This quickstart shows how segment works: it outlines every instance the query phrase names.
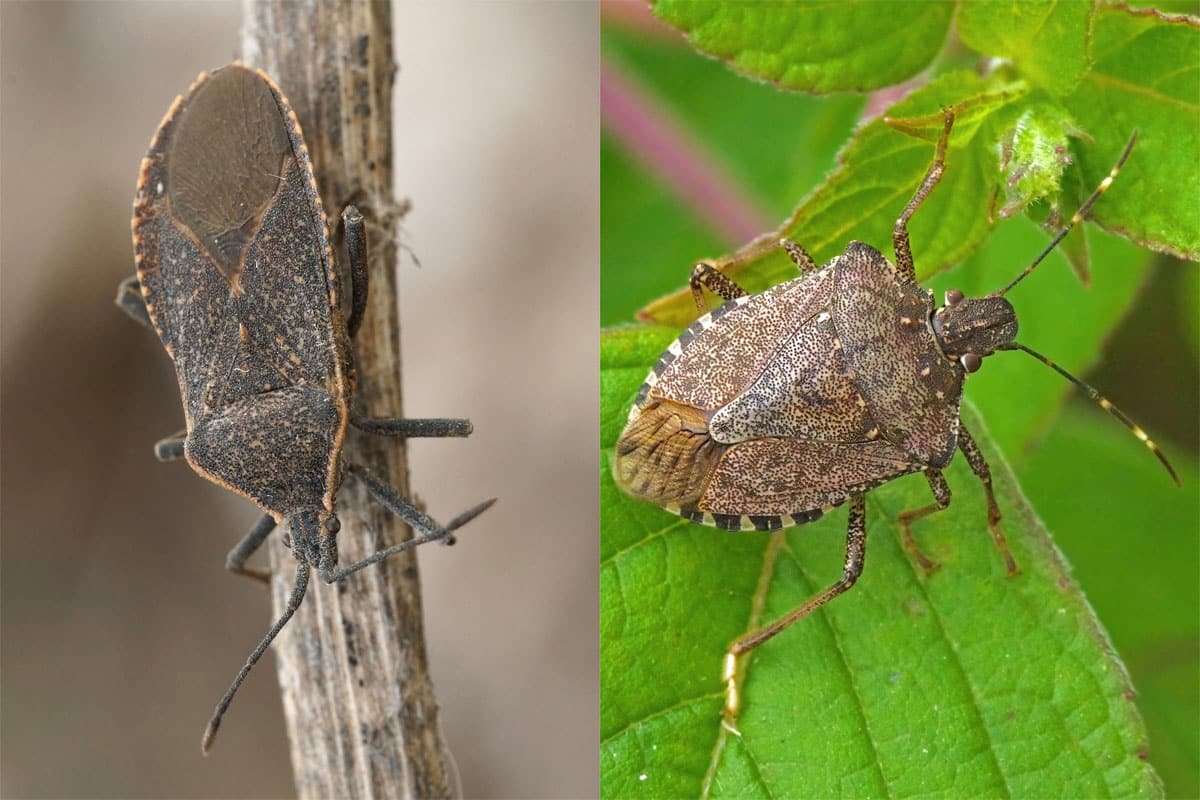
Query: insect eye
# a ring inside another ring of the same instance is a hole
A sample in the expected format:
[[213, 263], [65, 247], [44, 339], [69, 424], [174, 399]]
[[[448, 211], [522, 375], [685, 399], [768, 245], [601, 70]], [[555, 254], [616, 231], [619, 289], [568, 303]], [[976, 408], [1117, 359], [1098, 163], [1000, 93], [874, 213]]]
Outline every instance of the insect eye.
[[950, 289], [945, 294], [945, 305], [952, 308], [959, 304], [964, 299], [964, 295], [960, 290], [954, 289]]
[[969, 373], [974, 373], [980, 368], [982, 360], [981, 357], [973, 353], [965, 353], [960, 358], [960, 362], [964, 368]]
[[336, 517], [330, 516], [325, 522], [325, 529], [331, 533], [336, 533], [342, 529], [342, 522]]

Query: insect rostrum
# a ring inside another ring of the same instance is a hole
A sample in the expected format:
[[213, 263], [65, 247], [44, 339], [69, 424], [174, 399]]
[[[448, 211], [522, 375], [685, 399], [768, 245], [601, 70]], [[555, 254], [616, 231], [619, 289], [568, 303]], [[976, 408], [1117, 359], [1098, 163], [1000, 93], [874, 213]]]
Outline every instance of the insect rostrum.
[[[118, 288], [117, 304], [133, 318], [154, 329], [175, 364], [187, 429], [156, 444], [155, 453], [163, 461], [184, 457], [198, 474], [255, 502], [266, 514], [229, 553], [227, 568], [265, 581], [268, 575], [245, 564], [278, 523], [285, 523], [284, 539], [298, 560], [297, 579], [286, 610], [251, 656], [216, 709], [202, 742], [206, 752], [237, 687], [304, 598], [311, 567], [329, 584], [422, 542], [450, 539], [451, 533], [491, 505], [484, 501], [443, 527], [362, 465], [345, 461], [341, 452], [349, 426], [385, 436], [467, 436], [472, 429], [468, 420], [369, 418], [353, 405], [356, 377], [351, 344], [366, 305], [367, 281], [364, 218], [351, 206], [342, 214], [353, 286], [350, 319], [343, 316], [327, 222], [296, 116], [277, 86], [264, 74], [236, 64], [200, 76], [185, 98], [178, 98], [164, 119], [140, 168], [132, 226], [137, 273]], [[362, 480], [372, 496], [415, 528], [415, 537], [350, 565], [338, 566], [336, 497], [346, 472]]]
[[[967, 298], [957, 290], [948, 291], [943, 306], [917, 283], [907, 224], [942, 177], [954, 115], [947, 110], [933, 162], [893, 229], [894, 265], [872, 246], [852, 241], [841, 254], [820, 268], [802, 246], [785, 239], [781, 243], [801, 275], [752, 297], [710, 264], [701, 263], [692, 271], [691, 288], [701, 315], [663, 353], [638, 393], [612, 459], [615, 482], [629, 495], [655, 503], [694, 522], [737, 531], [772, 531], [809, 522], [841, 504], [849, 504], [846, 554], [842, 578], [780, 619], [732, 643], [725, 662], [726, 716], [737, 714], [737, 658], [853, 586], [864, 568], [867, 492], [906, 473], [923, 472], [935, 502], [898, 516], [905, 551], [927, 572], [937, 568], [912, 538], [912, 523], [949, 506], [952, 492], [942, 473], [959, 450], [985, 489], [988, 528], [1012, 576], [1019, 571], [1003, 535], [988, 463], [959, 418], [965, 378], [998, 350], [1023, 349], [1086, 390], [1146, 444], [1175, 478], [1174, 471], [1147, 435], [1105, 399], [1043, 357], [1016, 341], [1018, 318], [1005, 294], [1036, 267], [1105, 192], [1132, 149], [1134, 136], [1108, 176], [1051, 243], [1009, 286], [982, 298]], [[706, 313], [704, 288], [723, 298], [724, 304]]]

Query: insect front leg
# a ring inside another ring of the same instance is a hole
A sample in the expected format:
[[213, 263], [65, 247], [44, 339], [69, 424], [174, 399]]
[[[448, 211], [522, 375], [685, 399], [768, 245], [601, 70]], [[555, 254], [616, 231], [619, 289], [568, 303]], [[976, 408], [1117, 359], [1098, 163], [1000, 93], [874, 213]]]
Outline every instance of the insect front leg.
[[343, 227], [349, 262], [352, 286], [352, 298], [351, 311], [347, 324], [349, 336], [353, 338], [361, 325], [366, 309], [368, 289], [368, 262], [366, 246], [366, 234], [364, 217], [354, 205], [348, 205], [342, 213]]
[[902, 544], [927, 575], [938, 568], [938, 564], [927, 557], [916, 542], [911, 531], [911, 524], [915, 521], [947, 508], [951, 500], [951, 489], [940, 471], [932, 468], [924, 472], [935, 500], [934, 504], [900, 514], [897, 519], [900, 529]]
[[135, 274], [127, 278], [119, 284], [117, 294], [114, 302], [117, 307], [131, 318], [149, 329], [154, 331], [154, 327], [151, 321], [142, 296], [140, 284]]
[[1002, 516], [995, 497], [989, 467], [981, 451], [965, 427], [960, 427], [958, 438], [958, 448], [966, 458], [972, 470], [984, 486], [988, 511], [988, 525], [992, 536], [1005, 562], [1007, 572], [1010, 577], [1019, 574], [1020, 570], [1010, 552], [1003, 532], [999, 524]]
[[843, 575], [840, 580], [775, 622], [742, 637], [731, 645], [726, 655], [723, 677], [726, 683], [726, 695], [725, 714], [727, 722], [736, 716], [739, 702], [737, 669], [739, 657], [771, 638], [852, 587], [861, 575], [865, 558], [866, 520], [864, 495], [851, 498], [849, 504], [847, 539]]
[[792, 240], [785, 237], [779, 240], [780, 246], [785, 250], [789, 257], [801, 273], [806, 273], [816, 271], [819, 267], [809, 253], [800, 245]]
[[321, 578], [327, 583], [336, 582], [351, 574], [396, 554], [425, 543], [438, 540], [453, 541], [452, 533], [492, 506], [496, 502], [495, 498], [483, 502], [461, 514], [445, 526], [441, 526], [405, 498], [393, 487], [378, 478], [365, 467], [354, 463], [347, 463], [346, 470], [362, 481], [372, 496], [390, 511], [398, 516], [411, 526], [416, 534], [413, 538], [378, 552], [354, 564], [336, 568], [323, 563], [320, 568]]
[[270, 581], [271, 571], [247, 566], [246, 562], [259, 548], [271, 532], [275, 529], [276, 523], [273, 517], [265, 513], [260, 519], [228, 553], [226, 557], [226, 569], [230, 572], [248, 577], [266, 583]]
[[364, 432], [377, 435], [406, 438], [453, 437], [467, 437], [474, 431], [470, 421], [466, 419], [436, 418], [426, 419], [391, 418], [369, 418], [352, 413], [350, 421], [353, 426]]
[[922, 182], [897, 221], [893, 231], [893, 240], [897, 271], [910, 282], [916, 283], [915, 270], [907, 228], [907, 224], [928, 195], [940, 180], [945, 166], [945, 155], [950, 134], [954, 121], [954, 112], [949, 109], [943, 109], [944, 129], [937, 144], [935, 157]]
[[707, 313], [708, 309], [704, 299], [703, 288], [707, 288], [727, 302], [746, 295], [745, 291], [735, 282], [723, 274], [713, 264], [702, 262], [694, 266], [690, 277], [689, 284], [698, 309], [701, 314]]

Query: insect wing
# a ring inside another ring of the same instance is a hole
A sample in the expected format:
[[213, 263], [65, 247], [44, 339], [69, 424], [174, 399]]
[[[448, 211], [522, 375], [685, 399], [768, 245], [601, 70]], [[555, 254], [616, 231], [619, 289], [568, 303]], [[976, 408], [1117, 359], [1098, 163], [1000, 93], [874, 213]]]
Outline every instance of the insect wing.
[[833, 286], [832, 273], [823, 270], [779, 285], [763, 293], [731, 301], [694, 322], [663, 355], [651, 376], [650, 396], [665, 398], [696, 409], [713, 410], [720, 408], [755, 382], [793, 331], [815, 316], [828, 305]]
[[325, 220], [295, 116], [267, 76], [234, 64], [199, 78], [186, 99], [177, 100], [159, 128], [142, 166], [134, 208], [133, 232], [139, 279], [149, 315], [176, 367], [189, 427], [208, 412], [256, 394], [302, 384], [325, 385], [340, 378], [341, 360], [332, 357], [336, 296]]
[[[817, 512], [838, 505], [887, 481], [920, 468], [907, 453], [885, 441], [836, 444], [785, 438], [747, 441], [729, 448], [721, 457], [699, 507], [717, 517], [792, 516], [813, 518], [805, 512]], [[718, 527], [749, 528], [771, 528], [779, 525], [722, 524]]]

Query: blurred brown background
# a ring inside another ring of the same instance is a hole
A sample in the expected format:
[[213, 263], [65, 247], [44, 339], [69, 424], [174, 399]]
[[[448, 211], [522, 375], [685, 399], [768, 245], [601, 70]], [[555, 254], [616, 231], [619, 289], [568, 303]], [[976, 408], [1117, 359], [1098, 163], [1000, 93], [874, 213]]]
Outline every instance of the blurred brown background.
[[[0, 1], [0, 225], [2, 385], [0, 739], [0, 792], [5, 797], [273, 797], [293, 794], [274, 668], [269, 658], [238, 695], [212, 757], [199, 756], [200, 734], [214, 703], [270, 621], [269, 601], [262, 588], [223, 571], [224, 554], [258, 515], [250, 504], [200, 479], [184, 465], [155, 463], [151, 444], [182, 425], [174, 373], [158, 341], [111, 306], [117, 282], [133, 270], [128, 224], [138, 164], [164, 111], [198, 74], [234, 58], [241, 12], [237, 3], [25, 3]], [[404, 4], [395, 6], [397, 194], [414, 200], [403, 235], [423, 266], [403, 257], [400, 270], [407, 415], [470, 416], [477, 432], [466, 441], [416, 441], [410, 448], [413, 487], [442, 520], [485, 496], [502, 502], [461, 535], [459, 547], [421, 552], [429, 651], [444, 727], [468, 797], [589, 796], [598, 791], [597, 503], [595, 473], [598, 222], [598, 14], [591, 4]]]

